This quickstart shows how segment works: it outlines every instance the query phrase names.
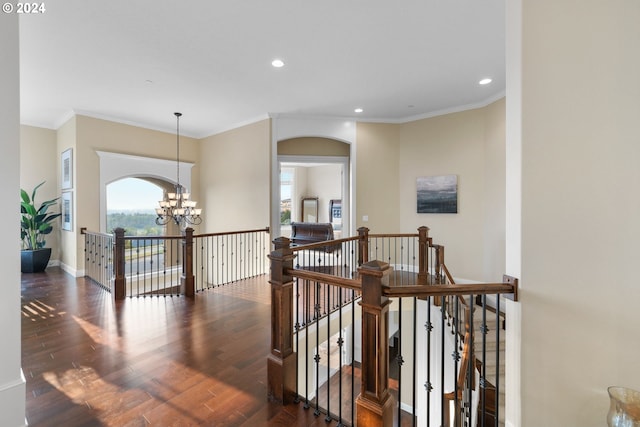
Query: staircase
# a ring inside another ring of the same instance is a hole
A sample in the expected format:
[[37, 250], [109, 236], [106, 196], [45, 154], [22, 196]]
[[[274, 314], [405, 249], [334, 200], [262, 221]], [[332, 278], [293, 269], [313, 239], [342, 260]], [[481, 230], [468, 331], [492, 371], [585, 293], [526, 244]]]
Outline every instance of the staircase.
[[[496, 337], [497, 321], [494, 309], [487, 309], [486, 320], [486, 324], [488, 329], [485, 337], [486, 347], [486, 361], [483, 361], [482, 347], [483, 339], [483, 334], [481, 329], [482, 323], [482, 307], [476, 304], [474, 311], [474, 317], [473, 321], [474, 325], [476, 365], [481, 373], [483, 368], [485, 369], [486, 378], [489, 383], [487, 386], [485, 394], [487, 402], [485, 417], [485, 426], [495, 426], [495, 410], [496, 392], [495, 385], [499, 383], [498, 404], [498, 426], [505, 426], [505, 404], [506, 400], [505, 389], [505, 349], [506, 345], [504, 325], [504, 316], [501, 316], [500, 326], [499, 359], [499, 365], [496, 364], [496, 354], [497, 342]], [[478, 420], [483, 415], [478, 412]], [[479, 420], [478, 425], [482, 425]], [[479, 406], [482, 407], [482, 401]]]

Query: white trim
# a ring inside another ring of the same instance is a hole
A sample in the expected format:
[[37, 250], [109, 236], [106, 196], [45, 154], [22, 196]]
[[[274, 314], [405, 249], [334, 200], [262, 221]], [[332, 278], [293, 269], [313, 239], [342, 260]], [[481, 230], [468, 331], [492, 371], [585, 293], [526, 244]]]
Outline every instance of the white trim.
[[[110, 183], [120, 179], [131, 177], [145, 177], [156, 178], [176, 184], [178, 179], [177, 176], [176, 161], [163, 159], [130, 155], [112, 152], [96, 151], [100, 159], [100, 231], [106, 233], [106, 186]], [[188, 189], [191, 188], [191, 173], [194, 163], [180, 161], [180, 169], [188, 172], [180, 175], [180, 180], [182, 185]]]
[[[352, 198], [350, 195], [350, 182], [349, 175], [344, 176], [344, 174], [349, 172], [349, 157], [345, 156], [308, 156], [286, 155], [281, 155], [277, 157], [277, 168], [280, 170], [281, 163], [299, 163], [308, 165], [317, 164], [338, 164], [342, 166], [342, 171], [343, 175], [341, 193], [343, 198], [350, 203], [342, 203], [342, 216], [347, 219], [343, 223], [343, 229], [351, 236], [351, 208], [350, 206]], [[281, 235], [279, 221], [275, 229], [278, 235]], [[279, 175], [278, 178], [278, 201], [280, 196], [279, 189]], [[341, 237], [347, 237], [345, 234]], [[278, 219], [279, 217], [279, 209], [278, 211]]]
[[[26, 382], [22, 369], [20, 369], [20, 376], [18, 379], [0, 384], [0, 421], [4, 423], [11, 423], [12, 425], [19, 426], [19, 420], [16, 420], [14, 415], [20, 414], [16, 416], [25, 417], [25, 402]], [[25, 418], [23, 426], [27, 426], [28, 424], [26, 418]]]
[[348, 192], [343, 195], [349, 203], [343, 218], [347, 218], [349, 222], [348, 228], [344, 228], [344, 237], [355, 234], [356, 191], [355, 187], [356, 167], [356, 122], [350, 119], [322, 119], [296, 116], [274, 115], [272, 119], [271, 134], [271, 210], [270, 227], [273, 237], [278, 237], [276, 230], [280, 230], [279, 211], [280, 196], [279, 163], [277, 151], [278, 141], [299, 137], [325, 137], [350, 144], [350, 153], [348, 165], [348, 174], [343, 181], [348, 188]]
[[78, 270], [69, 265], [62, 262], [58, 262], [61, 269], [70, 275], [74, 277], [83, 277], [84, 275], [84, 270]]
[[365, 119], [360, 119], [357, 121], [366, 122], [377, 122], [384, 123], [401, 124], [450, 114], [473, 110], [485, 107], [505, 97], [506, 93], [504, 90], [495, 95], [480, 102], [447, 108], [418, 115], [410, 116], [398, 119], [373, 119], [369, 120]]

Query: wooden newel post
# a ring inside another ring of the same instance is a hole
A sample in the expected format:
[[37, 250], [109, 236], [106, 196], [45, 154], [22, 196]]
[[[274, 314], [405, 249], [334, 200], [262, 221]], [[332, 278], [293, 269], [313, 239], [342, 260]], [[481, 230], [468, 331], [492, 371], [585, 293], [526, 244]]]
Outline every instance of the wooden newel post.
[[361, 391], [356, 400], [356, 424], [361, 426], [376, 427], [383, 427], [392, 426], [393, 418], [394, 399], [389, 392], [388, 381], [389, 351], [388, 347], [389, 329], [389, 299], [382, 294], [383, 287], [388, 285], [388, 276], [390, 269], [388, 264], [380, 261], [372, 261], [362, 265], [358, 270], [362, 278], [362, 298], [360, 304], [362, 308], [362, 374]]
[[189, 227], [185, 229], [185, 232], [183, 242], [183, 254], [182, 261], [183, 259], [182, 274], [180, 280], [181, 291], [186, 297], [193, 298], [195, 297], [195, 279], [193, 271], [193, 228]]
[[115, 277], [113, 293], [114, 299], [119, 300], [124, 299], [126, 294], [125, 291], [125, 238], [124, 240], [125, 230], [122, 228], [116, 228], [114, 231], [115, 238], [114, 257], [114, 273]]
[[290, 239], [283, 237], [279, 237], [273, 241], [275, 249], [269, 256], [271, 263], [270, 279], [271, 291], [271, 351], [267, 359], [268, 387], [268, 396], [270, 400], [286, 404], [293, 402], [296, 388], [296, 361], [297, 355], [293, 350], [293, 281], [291, 276], [285, 273], [285, 269], [293, 267], [293, 261], [295, 257], [290, 246]]
[[428, 282], [428, 248], [428, 234], [429, 228], [425, 226], [418, 227], [419, 247], [419, 260], [418, 283], [420, 285], [426, 285]]
[[368, 244], [368, 237], [369, 229], [366, 227], [360, 227], [357, 231], [359, 236], [358, 251], [358, 267], [368, 262], [368, 255], [369, 251]]

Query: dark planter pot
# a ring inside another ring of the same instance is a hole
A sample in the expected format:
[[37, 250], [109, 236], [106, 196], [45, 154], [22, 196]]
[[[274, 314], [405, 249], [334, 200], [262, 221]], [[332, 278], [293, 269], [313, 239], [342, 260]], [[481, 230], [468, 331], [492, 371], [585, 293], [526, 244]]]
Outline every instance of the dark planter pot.
[[48, 264], [51, 254], [51, 248], [42, 248], [44, 249], [32, 250], [21, 250], [21, 269], [22, 273], [35, 273], [44, 271]]

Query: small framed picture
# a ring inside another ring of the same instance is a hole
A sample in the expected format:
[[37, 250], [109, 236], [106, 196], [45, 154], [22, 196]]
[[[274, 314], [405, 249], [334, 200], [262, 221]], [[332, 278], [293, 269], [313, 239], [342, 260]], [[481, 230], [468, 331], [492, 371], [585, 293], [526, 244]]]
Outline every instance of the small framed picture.
[[458, 213], [458, 196], [457, 175], [446, 175], [442, 176], [417, 177], [417, 213]]
[[73, 184], [73, 168], [72, 147], [62, 152], [61, 157], [61, 189], [71, 189]]
[[73, 223], [73, 192], [67, 191], [62, 193], [61, 202], [61, 206], [62, 230], [71, 231]]

